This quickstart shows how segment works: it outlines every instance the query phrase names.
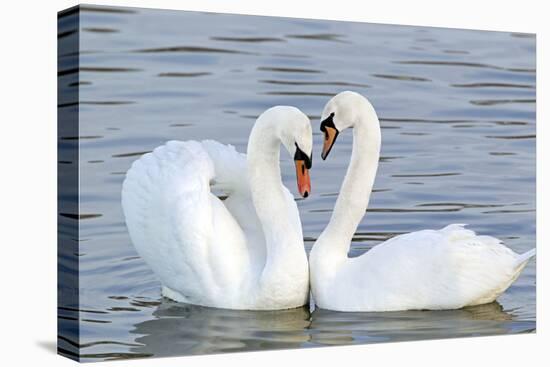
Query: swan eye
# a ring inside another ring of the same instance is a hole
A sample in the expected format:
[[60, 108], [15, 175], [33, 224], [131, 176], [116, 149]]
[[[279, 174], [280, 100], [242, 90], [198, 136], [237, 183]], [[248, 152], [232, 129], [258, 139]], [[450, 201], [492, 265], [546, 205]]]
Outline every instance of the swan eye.
[[340, 131], [336, 127], [333, 119], [336, 113], [332, 112], [329, 116], [322, 121], [320, 129], [324, 134], [325, 138], [322, 152], [321, 156], [324, 161], [331, 150], [338, 135]]
[[335, 125], [333, 120], [335, 115], [335, 114], [333, 111], [330, 115], [321, 122], [320, 130], [323, 132], [326, 132], [326, 128], [329, 127], [334, 129], [338, 131], [338, 130]]
[[299, 147], [297, 143], [295, 143], [296, 151], [294, 156], [294, 160], [297, 161], [302, 160], [300, 161], [304, 161], [305, 165], [305, 168], [310, 169], [311, 169], [312, 165], [312, 161], [311, 157], [304, 153]]

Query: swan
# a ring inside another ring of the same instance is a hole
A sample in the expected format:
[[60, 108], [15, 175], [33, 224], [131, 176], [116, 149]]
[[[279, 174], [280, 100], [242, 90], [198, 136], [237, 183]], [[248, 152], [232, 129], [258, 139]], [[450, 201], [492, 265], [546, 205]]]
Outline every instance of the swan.
[[321, 158], [326, 159], [339, 133], [348, 128], [353, 128], [353, 144], [351, 160], [329, 223], [315, 243], [310, 253], [310, 282], [315, 303], [320, 308], [338, 311], [382, 311], [455, 309], [492, 302], [512, 284], [535, 253], [535, 249], [519, 255], [506, 247], [496, 238], [478, 235], [461, 224], [451, 224], [440, 230], [424, 230], [396, 236], [376, 246], [359, 257], [349, 258], [348, 253], [352, 237], [367, 208], [378, 165], [381, 142], [380, 124], [374, 108], [366, 98], [354, 92], [345, 91], [336, 95], [327, 103], [321, 117], [321, 128], [325, 138]]
[[[162, 282], [162, 295], [176, 301], [203, 306], [230, 309], [263, 310], [291, 309], [305, 305], [309, 299], [309, 271], [298, 210], [292, 194], [282, 183], [279, 161], [281, 143], [294, 158], [299, 193], [306, 198], [311, 191], [309, 171], [311, 167], [312, 135], [309, 118], [295, 107], [277, 106], [267, 110], [258, 117], [250, 133], [246, 155], [239, 153], [231, 146], [212, 141], [170, 141], [137, 159], [126, 174], [121, 193], [122, 208], [131, 240], [139, 254]], [[228, 197], [221, 201], [212, 191], [222, 192]]]

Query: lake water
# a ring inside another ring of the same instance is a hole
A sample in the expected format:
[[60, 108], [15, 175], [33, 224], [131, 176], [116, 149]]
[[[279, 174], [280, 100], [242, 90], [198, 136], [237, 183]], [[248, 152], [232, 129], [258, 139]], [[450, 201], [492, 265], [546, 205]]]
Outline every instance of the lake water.
[[[60, 17], [60, 43], [80, 36], [80, 75], [70, 69], [79, 55], [59, 53], [61, 88], [79, 88], [80, 139], [71, 136], [61, 137], [61, 148], [80, 146], [80, 218], [62, 218], [79, 222], [80, 234], [78, 251], [80, 308], [61, 307], [61, 320], [80, 320], [80, 336], [63, 331], [58, 338], [60, 348], [70, 353], [79, 344], [82, 361], [324, 346], [531, 332], [535, 331], [535, 261], [531, 261], [520, 277], [496, 303], [461, 310], [376, 313], [341, 313], [309, 308], [269, 312], [228, 311], [175, 303], [161, 297], [159, 281], [134, 250], [128, 235], [120, 204], [121, 183], [132, 161], [168, 140], [213, 139], [234, 145], [245, 153], [249, 132], [257, 116], [272, 105], [295, 105], [311, 117], [315, 141], [311, 197], [298, 201], [308, 251], [328, 221], [351, 154], [351, 132], [342, 133], [327, 162], [320, 159], [319, 115], [328, 99], [339, 91], [351, 89], [368, 96], [380, 116], [383, 137], [381, 162], [368, 212], [355, 234], [350, 254], [356, 256], [396, 234], [428, 228], [438, 229], [450, 223], [469, 223], [476, 232], [498, 237], [518, 253], [535, 247], [535, 36], [524, 34], [312, 20], [137, 9], [85, 7], [81, 8], [79, 33], [70, 28], [78, 13]], [[282, 169], [285, 184], [297, 197], [293, 163], [283, 154]], [[60, 109], [76, 109], [74, 102], [65, 104], [61, 95]]]

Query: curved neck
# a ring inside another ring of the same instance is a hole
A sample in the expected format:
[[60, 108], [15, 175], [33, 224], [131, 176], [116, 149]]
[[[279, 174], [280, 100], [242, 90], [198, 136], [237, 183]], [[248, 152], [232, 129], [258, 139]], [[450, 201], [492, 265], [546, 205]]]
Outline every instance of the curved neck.
[[366, 212], [375, 179], [379, 161], [381, 141], [381, 133], [378, 119], [373, 109], [362, 112], [353, 126], [353, 146], [351, 160], [338, 197], [329, 223], [317, 241], [339, 254], [347, 256], [353, 235]]
[[301, 227], [300, 223], [296, 225], [293, 221], [299, 220], [298, 212], [293, 216], [288, 204], [288, 197], [282, 182], [279, 162], [281, 141], [277, 135], [275, 127], [268, 122], [259, 120], [255, 125], [250, 135], [247, 151], [248, 171], [252, 200], [262, 227], [266, 242], [267, 258], [268, 262], [278, 255], [286, 253], [289, 247], [301, 248], [297, 245], [303, 244], [302, 233], [296, 231], [297, 226]]

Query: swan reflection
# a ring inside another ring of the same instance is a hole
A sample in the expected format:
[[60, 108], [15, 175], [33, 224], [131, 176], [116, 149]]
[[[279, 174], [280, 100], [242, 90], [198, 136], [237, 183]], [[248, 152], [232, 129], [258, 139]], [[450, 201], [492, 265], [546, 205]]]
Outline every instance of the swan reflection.
[[305, 331], [309, 326], [310, 313], [307, 307], [275, 311], [244, 311], [210, 308], [174, 302], [164, 298], [153, 314], [154, 319], [137, 324], [132, 333], [143, 335], [136, 338], [136, 342], [145, 346], [136, 348], [131, 351], [162, 356], [198, 354], [273, 349], [280, 349], [301, 347], [309, 340], [309, 336]]
[[307, 307], [278, 311], [241, 311], [210, 308], [174, 302], [164, 298], [152, 315], [153, 319], [136, 324], [132, 333], [137, 335], [135, 342], [143, 345], [131, 348], [131, 352], [149, 355], [160, 356], [186, 355], [261, 350], [337, 345], [358, 344], [393, 341], [508, 334], [512, 333], [531, 332], [535, 327], [535, 322], [517, 321], [513, 314], [505, 311], [498, 302], [456, 310], [444, 311], [413, 311], [370, 313], [347, 313], [317, 309], [312, 312]]
[[329, 345], [358, 344], [380, 342], [448, 338], [508, 334], [514, 332], [527, 332], [534, 328], [534, 322], [515, 321], [513, 315], [503, 310], [502, 306], [497, 301], [493, 303], [454, 310], [434, 311], [361, 312], [357, 313], [343, 312], [338, 312], [316, 309], [312, 314], [310, 340], [314, 344]]

